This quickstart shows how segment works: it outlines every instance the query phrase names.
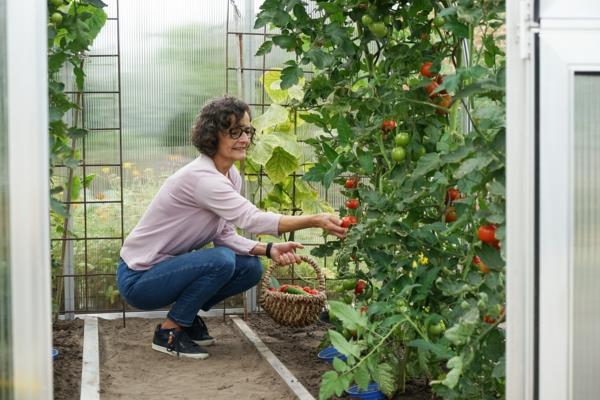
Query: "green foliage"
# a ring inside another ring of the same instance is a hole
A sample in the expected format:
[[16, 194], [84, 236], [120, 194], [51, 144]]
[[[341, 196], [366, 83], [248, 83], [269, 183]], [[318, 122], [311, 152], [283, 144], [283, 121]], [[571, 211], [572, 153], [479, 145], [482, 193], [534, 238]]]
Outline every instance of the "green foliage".
[[81, 117], [74, 117], [72, 122], [67, 122], [66, 113], [71, 112], [75, 115], [80, 114], [81, 101], [73, 101], [65, 92], [65, 82], [60, 80], [61, 70], [66, 67], [71, 68], [75, 83], [75, 91], [84, 91], [84, 56], [108, 18], [102, 8], [105, 4], [98, 0], [77, 1], [73, 0], [65, 1], [48, 1], [49, 24], [48, 29], [49, 118], [50, 163], [51, 189], [51, 221], [54, 230], [61, 233], [64, 229], [62, 223], [68, 215], [68, 210], [62, 202], [65, 192], [70, 192], [72, 197], [76, 197], [82, 187], [87, 187], [91, 181], [90, 177], [85, 177], [84, 181], [70, 173], [68, 177], [55, 176], [53, 172], [56, 165], [65, 166], [72, 170], [80, 164], [79, 152], [75, 148], [75, 140], [85, 137], [88, 131], [80, 127]]
[[253, 119], [253, 124], [257, 130], [257, 137], [253, 148], [246, 163], [246, 170], [249, 180], [256, 180], [255, 175], [263, 171], [269, 179], [269, 183], [263, 181], [262, 186], [267, 189], [267, 194], [259, 205], [265, 208], [279, 211], [288, 210], [295, 212], [299, 210], [309, 214], [331, 211], [331, 207], [319, 198], [317, 191], [308, 184], [295, 176], [305, 164], [311, 161], [304, 158], [302, 150], [302, 144], [298, 139], [298, 129], [306, 130], [307, 124], [296, 114], [296, 107], [305, 95], [302, 86], [304, 82], [303, 78], [297, 79], [298, 84], [283, 89], [283, 71], [268, 71], [261, 78], [266, 92], [273, 103], [269, 107], [263, 114]]
[[[297, 60], [288, 62], [281, 75], [281, 88], [294, 87], [300, 77], [299, 70], [314, 67], [312, 79], [303, 85], [304, 97], [294, 107], [303, 120], [321, 128], [321, 134], [305, 141], [313, 146], [316, 165], [304, 175], [305, 181], [343, 185], [348, 177], [361, 177], [359, 187], [346, 189], [342, 194], [360, 201], [359, 209], [340, 208], [340, 215], [351, 215], [359, 219], [342, 242], [329, 242], [314, 252], [320, 255], [336, 252], [339, 275], [362, 277], [368, 281], [373, 293], [354, 296], [353, 306], [331, 303], [331, 313], [341, 321], [338, 331], [328, 337], [348, 358], [323, 375], [320, 399], [338, 395], [353, 382], [364, 386], [368, 380], [376, 381], [387, 395], [403, 390], [405, 377], [426, 377], [437, 395], [447, 399], [500, 399], [504, 393], [504, 331], [502, 327], [505, 286], [504, 187], [504, 57], [501, 34], [504, 21], [504, 0], [416, 1], [354, 1], [316, 2], [316, 12], [309, 12], [305, 1], [272, 0], [263, 2], [255, 26], [279, 29], [277, 38], [258, 51], [266, 55], [275, 45], [295, 54]], [[483, 244], [477, 237], [477, 227], [489, 223], [497, 225], [497, 243]], [[483, 273], [471, 260], [478, 254], [491, 271]], [[393, 140], [399, 131], [409, 133], [409, 141], [400, 145]], [[402, 147], [407, 157], [391, 157], [395, 147]], [[461, 196], [449, 201], [450, 188], [460, 191]], [[396, 121], [397, 127], [382, 129], [383, 121]], [[428, 73], [421, 72], [427, 61], [431, 63]], [[360, 313], [355, 309], [368, 305], [368, 312]]]

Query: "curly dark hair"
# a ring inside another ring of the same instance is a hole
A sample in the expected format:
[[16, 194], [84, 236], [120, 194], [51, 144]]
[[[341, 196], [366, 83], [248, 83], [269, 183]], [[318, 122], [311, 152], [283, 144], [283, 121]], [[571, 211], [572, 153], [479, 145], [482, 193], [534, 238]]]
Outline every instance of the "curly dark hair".
[[243, 101], [231, 96], [225, 96], [210, 100], [202, 109], [196, 118], [191, 134], [191, 143], [197, 148], [199, 152], [212, 157], [216, 154], [218, 147], [220, 133], [237, 124], [243, 118], [245, 113], [251, 114], [249, 106]]

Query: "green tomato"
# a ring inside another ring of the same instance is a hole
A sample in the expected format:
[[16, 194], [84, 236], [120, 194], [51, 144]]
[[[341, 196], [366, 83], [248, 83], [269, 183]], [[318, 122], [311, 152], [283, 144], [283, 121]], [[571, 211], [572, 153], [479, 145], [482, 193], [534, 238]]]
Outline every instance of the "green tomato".
[[395, 137], [395, 144], [398, 146], [406, 146], [410, 141], [410, 134], [407, 132], [399, 132]]
[[429, 335], [432, 337], [436, 337], [438, 336], [445, 331], [445, 325], [443, 320], [440, 320], [437, 324], [429, 325], [428, 330]]
[[56, 12], [51, 15], [50, 20], [53, 24], [58, 25], [59, 25], [62, 23], [63, 19], [62, 13]]
[[388, 14], [389, 15], [384, 16], [383, 21], [384, 23], [389, 25], [390, 24], [393, 22], [392, 16]]
[[394, 39], [392, 39], [388, 41], [388, 47], [394, 47], [398, 45], [398, 42]]
[[361, 20], [362, 24], [366, 26], [370, 26], [373, 22], [373, 20], [368, 14], [364, 14], [361, 18]]
[[378, 38], [382, 38], [386, 36], [388, 32], [387, 28], [383, 22], [373, 22], [369, 27], [369, 28], [374, 35]]
[[400, 162], [404, 160], [406, 156], [406, 152], [404, 148], [402, 147], [395, 147], [392, 151], [392, 159], [397, 162]]
[[413, 150], [412, 157], [413, 161], [418, 161], [422, 156], [426, 154], [426, 148], [422, 145], [420, 145], [414, 152]]
[[445, 20], [444, 18], [440, 16], [436, 16], [433, 20], [433, 25], [438, 28], [443, 26], [445, 24]]

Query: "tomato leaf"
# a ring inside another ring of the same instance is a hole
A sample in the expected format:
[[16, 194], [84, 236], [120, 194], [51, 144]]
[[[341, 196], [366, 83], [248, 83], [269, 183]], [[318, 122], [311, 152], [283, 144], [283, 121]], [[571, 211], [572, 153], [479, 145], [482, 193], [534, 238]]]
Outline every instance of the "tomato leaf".
[[445, 379], [441, 382], [446, 386], [452, 389], [458, 384], [459, 379], [462, 374], [463, 368], [463, 361], [462, 356], [456, 356], [447, 361], [447, 367], [451, 370], [447, 374]]
[[414, 170], [412, 174], [414, 179], [419, 178], [425, 175], [430, 172], [438, 169], [441, 164], [440, 157], [438, 153], [429, 153], [421, 157], [417, 163], [417, 165]]
[[359, 327], [365, 327], [367, 323], [367, 318], [365, 315], [361, 315], [358, 311], [349, 305], [342, 302], [336, 301], [329, 301], [330, 313], [341, 321], [346, 328], [353, 330]]
[[420, 348], [421, 349], [434, 354], [441, 360], [446, 360], [450, 358], [452, 354], [449, 350], [440, 344], [431, 342], [421, 339], [417, 339], [412, 341], [407, 344], [410, 347]]
[[367, 389], [371, 377], [367, 367], [366, 363], [363, 363], [355, 369], [354, 379], [358, 386], [362, 389]]
[[268, 40], [261, 44], [255, 55], [258, 56], [265, 55], [271, 52], [273, 46], [273, 42]]
[[325, 400], [329, 399], [335, 394], [338, 384], [338, 373], [335, 371], [328, 371], [323, 374], [319, 392], [319, 400]]
[[350, 357], [348, 356], [360, 357], [360, 347], [347, 341], [342, 334], [334, 330], [330, 329], [328, 332], [329, 337], [334, 348], [345, 356]]
[[505, 264], [503, 259], [502, 259], [498, 250], [488, 245], [484, 244], [478, 254], [481, 259], [489, 268], [497, 271], [503, 268]]

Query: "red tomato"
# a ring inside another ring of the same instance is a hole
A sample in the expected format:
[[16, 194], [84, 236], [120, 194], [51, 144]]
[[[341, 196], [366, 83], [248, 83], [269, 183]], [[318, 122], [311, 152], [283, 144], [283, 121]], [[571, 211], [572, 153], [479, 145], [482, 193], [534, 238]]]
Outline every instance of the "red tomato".
[[355, 177], [351, 178], [348, 178], [345, 183], [345, 188], [349, 189], [353, 189], [357, 187], [358, 183], [358, 179]]
[[384, 120], [381, 126], [381, 129], [385, 132], [387, 132], [395, 130], [397, 128], [397, 124], [396, 121], [392, 120]]
[[367, 282], [365, 280], [359, 279], [356, 282], [354, 291], [356, 295], [358, 295], [362, 294], [364, 290], [367, 286]]
[[445, 202], [447, 203], [452, 202], [458, 199], [459, 199], [461, 194], [459, 190], [454, 188], [449, 188], [447, 191], [446, 195], [446, 199]]
[[482, 261], [481, 260], [479, 256], [473, 256], [472, 263], [478, 267], [480, 271], [481, 272], [485, 274], [489, 273], [490, 271], [489, 267]]
[[492, 245], [497, 241], [495, 237], [496, 226], [492, 224], [488, 224], [490, 225], [483, 225], [479, 227], [477, 233], [479, 240], [480, 240], [485, 243]]
[[426, 62], [421, 66], [420, 71], [421, 75], [428, 78], [430, 78], [434, 75], [430, 72], [430, 68], [432, 67], [432, 62]]
[[450, 207], [446, 210], [445, 217], [445, 221], [448, 222], [452, 222], [456, 221], [457, 217], [455, 208], [454, 207]]
[[360, 203], [358, 199], [352, 198], [354, 199], [351, 199], [347, 200], [345, 204], [348, 209], [355, 209], [359, 207]]
[[483, 317], [483, 321], [488, 324], [494, 324], [496, 322], [495, 318], [492, 317], [488, 315], [486, 315]]
[[439, 74], [435, 77], [435, 80], [437, 83], [441, 85], [444, 81], [443, 75]]
[[355, 216], [349, 215], [344, 217], [343, 217], [341, 221], [341, 226], [345, 228], [349, 228], [351, 226], [356, 224], [357, 223], [357, 219]]

